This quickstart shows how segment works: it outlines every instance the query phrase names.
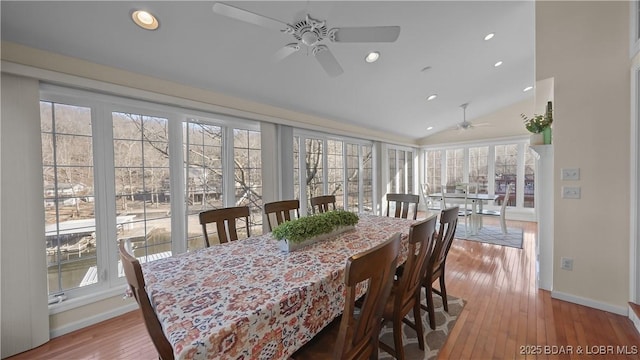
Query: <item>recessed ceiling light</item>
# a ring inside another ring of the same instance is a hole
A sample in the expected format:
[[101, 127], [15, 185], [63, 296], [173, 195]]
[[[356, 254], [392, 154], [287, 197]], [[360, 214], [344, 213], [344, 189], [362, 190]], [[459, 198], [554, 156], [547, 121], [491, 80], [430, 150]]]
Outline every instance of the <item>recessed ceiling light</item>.
[[504, 63], [501, 61], [499, 61], [495, 63], [494, 66], [494, 67], [498, 67], [502, 65]]
[[378, 52], [371, 52], [365, 57], [365, 61], [368, 63], [372, 63], [378, 60], [380, 56], [380, 53]]
[[427, 129], [428, 131], [433, 129], [433, 126], [429, 126]]
[[140, 27], [147, 30], [155, 30], [159, 27], [159, 23], [155, 16], [148, 12], [143, 10], [136, 10], [131, 15], [134, 22]]
[[437, 98], [438, 95], [436, 94], [431, 94], [433, 95], [429, 95], [427, 98], [427, 101], [430, 101], [436, 98]]
[[524, 92], [526, 92], [532, 90], [533, 88], [532, 86], [528, 86], [524, 88], [523, 91]]
[[488, 34], [484, 37], [485, 42], [486, 41], [492, 39], [495, 35], [494, 33], [490, 33]]

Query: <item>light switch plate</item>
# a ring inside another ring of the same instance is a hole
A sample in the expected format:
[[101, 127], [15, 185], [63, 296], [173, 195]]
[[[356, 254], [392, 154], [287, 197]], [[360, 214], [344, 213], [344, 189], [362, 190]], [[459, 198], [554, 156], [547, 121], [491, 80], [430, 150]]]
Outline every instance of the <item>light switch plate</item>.
[[580, 178], [580, 169], [578, 168], [562, 168], [561, 171], [561, 180], [579, 180]]
[[579, 186], [575, 187], [563, 186], [562, 189], [562, 198], [567, 199], [580, 199], [581, 197], [581, 189]]

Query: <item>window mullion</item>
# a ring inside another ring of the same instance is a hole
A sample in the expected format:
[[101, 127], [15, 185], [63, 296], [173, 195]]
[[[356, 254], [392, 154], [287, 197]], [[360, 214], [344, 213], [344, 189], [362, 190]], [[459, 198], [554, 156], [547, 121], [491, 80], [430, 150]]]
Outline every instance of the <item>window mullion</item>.
[[488, 153], [488, 170], [487, 189], [487, 193], [493, 195], [495, 194], [495, 178], [496, 174], [495, 167], [495, 145], [491, 145], [493, 146], [489, 146]]
[[463, 183], [469, 183], [469, 168], [470, 170], [469, 161], [470, 161], [469, 156], [469, 147], [465, 147], [463, 150], [463, 170], [462, 168], [463, 174]]
[[519, 143], [517, 146], [517, 178], [516, 187], [516, 207], [520, 208], [524, 207], [524, 193], [525, 171], [525, 152], [526, 148], [524, 143]]
[[186, 252], [187, 248], [187, 228], [186, 224], [187, 218], [186, 205], [186, 192], [185, 183], [186, 169], [184, 156], [183, 131], [183, 124], [186, 123], [186, 119], [180, 119], [173, 117], [168, 119], [169, 162], [170, 184], [170, 197], [171, 201], [170, 206], [172, 215], [171, 218], [171, 244], [172, 254], [177, 254]]
[[323, 167], [323, 191], [322, 195], [324, 195], [328, 194], [328, 176], [329, 170], [328, 161], [329, 151], [328, 142], [326, 138], [324, 138], [323, 141], [322, 161]]
[[307, 214], [307, 194], [306, 173], [307, 171], [305, 159], [306, 159], [306, 145], [307, 137], [303, 136], [299, 136], [299, 172], [299, 187], [300, 195], [299, 193], [300, 211], [301, 214]]
[[234, 141], [234, 135], [233, 128], [226, 125], [223, 129], [224, 138], [223, 139], [223, 170], [223, 185], [224, 201], [223, 206], [228, 207], [235, 206], [235, 183], [234, 178], [235, 172], [234, 159], [235, 157], [233, 139]]
[[107, 106], [101, 104], [94, 107], [92, 113], [96, 115], [93, 122], [94, 158], [95, 208], [98, 281], [107, 283], [111, 286], [124, 282], [118, 276], [118, 267], [117, 242], [108, 239], [118, 239], [116, 219], [115, 178], [113, 141], [113, 129], [111, 111]]
[[358, 212], [360, 213], [364, 212], [363, 203], [364, 205], [364, 168], [363, 164], [364, 158], [364, 152], [363, 145], [357, 145], [358, 153], [358, 175], [359, 173], [358, 180]]

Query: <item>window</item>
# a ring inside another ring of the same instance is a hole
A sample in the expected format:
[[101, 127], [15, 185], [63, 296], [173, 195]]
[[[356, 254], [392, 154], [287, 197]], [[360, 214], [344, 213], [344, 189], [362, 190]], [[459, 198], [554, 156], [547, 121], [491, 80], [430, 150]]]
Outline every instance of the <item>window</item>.
[[[373, 172], [372, 149], [371, 144], [352, 139], [329, 137], [315, 133], [307, 133], [303, 131], [296, 131], [293, 142], [294, 172], [294, 188], [297, 199], [307, 198], [306, 204], [301, 200], [301, 211], [308, 209], [307, 213], [311, 213], [309, 199], [313, 197], [328, 194], [336, 195], [336, 208], [343, 208], [355, 212], [373, 212]], [[300, 182], [306, 182], [306, 187], [300, 187]], [[300, 156], [305, 160], [300, 162]]]
[[[262, 234], [262, 171], [261, 148], [261, 135], [259, 131], [246, 130], [242, 129], [233, 129], [234, 134], [235, 196], [235, 204], [232, 206], [249, 206], [250, 210], [249, 222], [251, 234], [254, 235]], [[246, 236], [242, 232], [244, 231], [244, 227], [238, 230], [241, 236]]]
[[506, 145], [497, 145], [495, 148], [495, 183], [494, 187], [496, 195], [499, 195], [498, 202], [502, 202], [500, 197], [504, 197], [508, 185], [511, 184], [514, 192], [511, 194], [508, 206], [515, 206], [516, 200], [515, 192], [516, 186], [518, 180], [517, 176], [518, 158], [518, 148], [517, 144], [508, 144]]
[[84, 281], [84, 275], [92, 268], [97, 268], [97, 248], [96, 227], [94, 215], [95, 211], [92, 127], [93, 122], [91, 108], [45, 101], [40, 101], [41, 121], [42, 151], [43, 159], [46, 253], [48, 272], [48, 293], [55, 294], [66, 290], [93, 284], [95, 281]]
[[[194, 249], [201, 248], [205, 246], [202, 228], [199, 222], [199, 213], [206, 210], [216, 209], [224, 207], [223, 200], [223, 170], [222, 166], [223, 160], [223, 129], [219, 126], [196, 122], [193, 118], [183, 124], [183, 133], [185, 145], [186, 188], [187, 216], [187, 249]], [[215, 242], [216, 236], [212, 236], [210, 241]]]
[[488, 145], [483, 147], [475, 147], [469, 148], [469, 183], [474, 183], [478, 184], [478, 193], [482, 193], [486, 194], [488, 189], [488, 183], [489, 179], [488, 172]]
[[442, 152], [441, 150], [429, 150], [425, 152], [426, 166], [425, 165], [426, 173], [425, 178], [426, 182], [429, 186], [429, 192], [440, 192], [443, 183], [442, 174], [442, 164], [441, 160]]
[[513, 184], [512, 192], [507, 206], [522, 208], [534, 208], [535, 180], [535, 159], [528, 147], [528, 139], [514, 140], [497, 141], [493, 143], [470, 143], [466, 145], [454, 145], [450, 147], [424, 149], [425, 172], [423, 178], [431, 187], [430, 191], [435, 192], [440, 191], [438, 184], [447, 184], [447, 191], [454, 192], [456, 183], [479, 183], [478, 192], [497, 196], [496, 203], [487, 205], [489, 209], [500, 205], [504, 196], [507, 184]]
[[464, 175], [463, 171], [464, 157], [464, 149], [451, 149], [446, 151], [446, 183], [447, 191], [454, 192], [456, 184], [464, 183]]
[[310, 208], [309, 198], [324, 195], [323, 150], [324, 141], [320, 139], [305, 139], [305, 167], [306, 169], [304, 178], [306, 185], [306, 195], [307, 207]]
[[[328, 165], [327, 172], [328, 177], [327, 180], [327, 194], [336, 196], [336, 208], [344, 208], [344, 180], [345, 176], [344, 167], [345, 157], [343, 153], [343, 142], [335, 140], [327, 140], [327, 161]], [[351, 197], [352, 188], [351, 184], [352, 182], [349, 177], [349, 183], [347, 187], [348, 196]], [[347, 165], [351, 163], [350, 157], [351, 156], [347, 155]], [[348, 144], [347, 147], [347, 154], [349, 153], [350, 147], [354, 145]], [[356, 175], [356, 192], [357, 190], [357, 173]], [[350, 174], [349, 169], [346, 174]], [[348, 205], [351, 205], [350, 200]]]
[[387, 188], [387, 192], [392, 193], [414, 193], [413, 176], [413, 152], [408, 150], [395, 147], [390, 147], [388, 151], [389, 181]]
[[371, 145], [360, 145], [361, 151], [362, 175], [360, 176], [361, 182], [361, 191], [358, 192], [362, 197], [362, 205], [360, 208], [360, 212], [369, 214], [373, 214], [374, 209], [373, 200], [374, 196], [373, 185], [373, 151]]
[[525, 175], [524, 184], [524, 204], [523, 204], [525, 208], [533, 208], [535, 204], [534, 202], [535, 188], [534, 184], [535, 182], [535, 158], [530, 149], [525, 152], [525, 170], [524, 177]]
[[150, 261], [171, 255], [174, 250], [182, 251], [204, 247], [198, 216], [199, 211], [227, 206], [248, 205], [251, 210], [250, 224], [253, 235], [261, 233], [262, 212], [261, 135], [256, 124], [250, 121], [208, 114], [198, 119], [183, 113], [182, 109], [150, 103], [44, 85], [41, 91], [41, 134], [44, 179], [43, 196], [45, 208], [48, 275], [48, 293], [53, 297], [63, 292], [68, 298], [97, 294], [101, 291], [123, 286], [122, 273], [117, 254], [117, 239], [129, 239], [134, 247], [134, 255], [143, 261]]
[[136, 257], [155, 255], [166, 257], [171, 255], [171, 233], [170, 200], [168, 123], [167, 119], [145, 115], [119, 112], [112, 112], [115, 179], [116, 223], [119, 239], [128, 239], [131, 243]]

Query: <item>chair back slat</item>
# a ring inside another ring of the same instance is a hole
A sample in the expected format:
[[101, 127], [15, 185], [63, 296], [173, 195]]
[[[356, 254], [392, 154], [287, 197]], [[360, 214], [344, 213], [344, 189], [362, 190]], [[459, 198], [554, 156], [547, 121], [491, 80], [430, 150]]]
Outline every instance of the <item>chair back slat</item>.
[[[299, 211], [299, 200], [295, 199], [296, 200], [286, 200], [268, 203], [264, 204], [264, 211], [266, 215], [269, 231], [272, 231], [274, 227], [283, 223], [283, 222], [292, 220], [291, 212], [294, 212], [296, 218], [300, 218]], [[274, 215], [277, 223], [273, 226], [271, 219], [271, 215]]]
[[220, 244], [228, 242], [238, 240], [236, 220], [243, 217], [245, 221], [247, 237], [251, 236], [250, 235], [249, 219], [250, 211], [248, 206], [242, 206], [238, 207], [232, 207], [210, 210], [199, 213], [199, 218], [205, 240], [205, 244], [207, 247], [211, 246], [206, 224], [215, 223], [218, 237]]
[[390, 212], [391, 203], [394, 203], [395, 207], [395, 212], [394, 217], [401, 218], [408, 218], [409, 214], [410, 207], [413, 207], [413, 213], [412, 218], [415, 220], [417, 217], [417, 213], [419, 200], [419, 196], [414, 194], [402, 194], [389, 193], [387, 196], [387, 209], [386, 216], [389, 216]]
[[[310, 201], [313, 213], [323, 213], [332, 210], [336, 210], [336, 204], [335, 206], [336, 199], [335, 195], [322, 195], [324, 196], [311, 197]], [[332, 209], [329, 208], [331, 204]]]

